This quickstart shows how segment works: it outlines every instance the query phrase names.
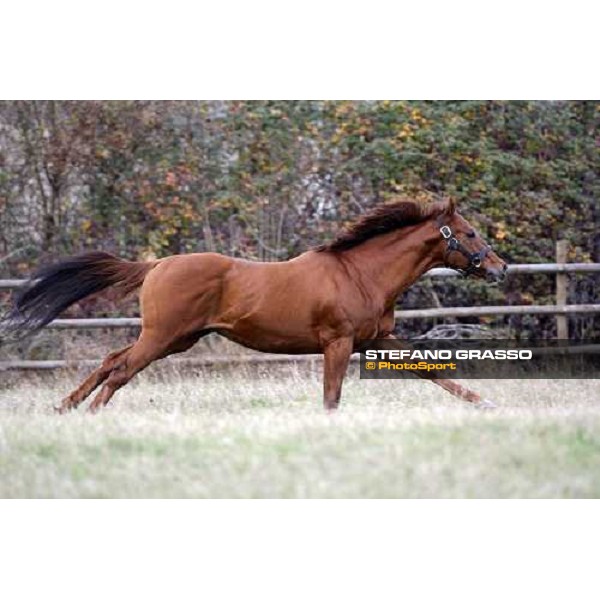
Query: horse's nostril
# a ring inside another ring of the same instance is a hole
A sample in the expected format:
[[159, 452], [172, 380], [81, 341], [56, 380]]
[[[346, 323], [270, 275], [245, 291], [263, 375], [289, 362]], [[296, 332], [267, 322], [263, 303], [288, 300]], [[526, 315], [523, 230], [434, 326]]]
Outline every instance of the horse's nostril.
[[506, 266], [502, 267], [504, 268], [492, 269], [488, 270], [486, 274], [486, 280], [490, 283], [503, 282], [506, 277]]

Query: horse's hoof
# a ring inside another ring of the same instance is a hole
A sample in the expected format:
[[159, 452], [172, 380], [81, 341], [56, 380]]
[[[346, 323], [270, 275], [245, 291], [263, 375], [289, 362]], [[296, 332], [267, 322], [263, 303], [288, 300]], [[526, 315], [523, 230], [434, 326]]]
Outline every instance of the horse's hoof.
[[497, 405], [491, 401], [485, 399], [481, 399], [480, 401], [474, 404], [475, 407], [479, 409], [486, 409], [484, 410], [492, 409], [496, 409]]

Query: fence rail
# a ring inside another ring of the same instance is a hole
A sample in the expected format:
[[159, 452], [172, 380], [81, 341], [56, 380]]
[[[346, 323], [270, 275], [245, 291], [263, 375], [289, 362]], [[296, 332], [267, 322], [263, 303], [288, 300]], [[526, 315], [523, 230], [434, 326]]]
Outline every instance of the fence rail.
[[[548, 315], [591, 314], [600, 313], [600, 304], [593, 304], [571, 305], [559, 303], [554, 305], [481, 306], [471, 307], [448, 307], [400, 310], [395, 312], [396, 319], [448, 318], [529, 314]], [[558, 276], [574, 273], [600, 273], [600, 263], [541, 263], [537, 264], [520, 264], [508, 265], [508, 275], [531, 274], [554, 274]], [[141, 318], [83, 318], [81, 319], [56, 319], [47, 326], [52, 329], [63, 329], [130, 328], [141, 327]], [[438, 268], [425, 273], [429, 277], [457, 277], [458, 273], [450, 269]], [[7, 280], [0, 280], [0, 290], [6, 290], [17, 289], [26, 284], [26, 280]]]
[[[593, 273], [600, 272], [600, 263], [565, 263], [561, 264], [553, 263], [539, 263], [535, 264], [514, 264], [508, 266], [508, 275], [521, 274], [532, 274]], [[0, 279], [0, 290], [16, 290], [26, 285], [29, 280], [15, 279]], [[461, 277], [455, 270], [444, 268], [435, 268], [425, 273], [424, 277]]]
[[[257, 353], [256, 355], [242, 355], [184, 358], [175, 358], [169, 357], [159, 362], [163, 366], [187, 366], [192, 367], [227, 366], [291, 363], [291, 362], [304, 363], [319, 362], [323, 360], [323, 356], [317, 354], [299, 355]], [[86, 367], [98, 367], [100, 359], [95, 360], [86, 359], [82, 360], [13, 360], [0, 362], [0, 372], [7, 370], [51, 370], [63, 368], [76, 369]], [[351, 362], [359, 362], [359, 355], [352, 355]]]
[[[509, 265], [508, 275], [535, 274], [548, 274], [556, 276], [557, 290], [557, 304], [551, 305], [484, 306], [462, 307], [447, 307], [403, 310], [395, 311], [395, 317], [400, 320], [412, 319], [449, 318], [528, 314], [537, 315], [556, 315], [560, 338], [567, 337], [566, 328], [566, 314], [600, 314], [600, 304], [586, 304], [572, 305], [566, 304], [566, 280], [569, 274], [580, 273], [600, 273], [600, 263], [560, 263], [517, 264]], [[133, 328], [141, 326], [141, 318], [87, 318], [83, 319], [56, 319], [47, 326], [52, 329], [64, 329]], [[0, 363], [0, 371], [8, 369], [48, 369], [96, 364], [96, 361], [66, 361], [62, 360], [44, 361], [12, 360]], [[263, 355], [251, 357], [225, 358], [222, 362], [233, 361], [253, 363], [268, 362], [281, 362], [304, 359], [282, 355]], [[0, 279], [0, 290], [15, 290], [25, 286], [28, 280]], [[220, 359], [175, 359], [169, 362], [186, 364], [209, 365], [218, 363]], [[427, 272], [425, 277], [455, 277], [459, 274], [450, 269], [438, 268]], [[565, 252], [557, 253], [557, 260], [561, 256], [566, 256]]]
[[[583, 304], [581, 305], [532, 305], [460, 307], [449, 307], [422, 309], [415, 309], [395, 311], [395, 318], [400, 319], [437, 318], [446, 318], [469, 317], [502, 315], [525, 314], [558, 315], [580, 313], [591, 314], [600, 312], [600, 304]], [[132, 328], [141, 327], [141, 318], [83, 318], [81, 319], [56, 319], [46, 327], [50, 329], [90, 329], [105, 328], [109, 329]]]
[[526, 314], [551, 315], [561, 315], [581, 313], [591, 314], [596, 313], [600, 313], [600, 304], [583, 304], [581, 305], [516, 305], [464, 307], [449, 307], [425, 309], [404, 310], [396, 311], [394, 316], [398, 319], [435, 318], [445, 318], [470, 317], [503, 315]]

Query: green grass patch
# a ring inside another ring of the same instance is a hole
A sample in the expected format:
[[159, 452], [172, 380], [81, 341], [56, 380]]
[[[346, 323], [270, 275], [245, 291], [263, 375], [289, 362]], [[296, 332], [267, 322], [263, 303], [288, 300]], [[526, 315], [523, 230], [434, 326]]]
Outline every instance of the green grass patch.
[[230, 378], [176, 374], [158, 381], [143, 376], [118, 394], [109, 409], [94, 417], [79, 412], [60, 417], [50, 408], [75, 382], [61, 377], [49, 383], [31, 379], [0, 392], [0, 497], [59, 497], [334, 498], [507, 498], [600, 497], [600, 389], [597, 381], [473, 381], [468, 384], [500, 404], [497, 411], [478, 411], [425, 382], [348, 380], [339, 414], [326, 415], [321, 408], [321, 382], [314, 376], [274, 371], [273, 376]]

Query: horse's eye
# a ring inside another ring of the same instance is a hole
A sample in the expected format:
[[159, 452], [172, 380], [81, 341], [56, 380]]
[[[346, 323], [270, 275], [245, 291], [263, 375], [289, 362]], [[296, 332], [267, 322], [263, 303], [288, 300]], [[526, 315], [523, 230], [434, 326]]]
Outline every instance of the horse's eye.
[[471, 238], [475, 238], [476, 237], [476, 233], [473, 231], [471, 231], [467, 233], [467, 237]]

